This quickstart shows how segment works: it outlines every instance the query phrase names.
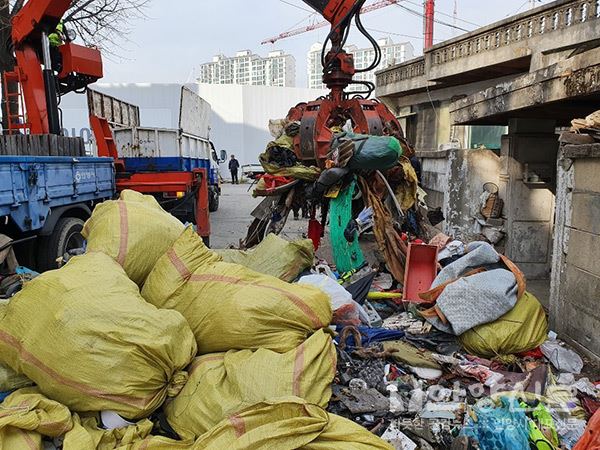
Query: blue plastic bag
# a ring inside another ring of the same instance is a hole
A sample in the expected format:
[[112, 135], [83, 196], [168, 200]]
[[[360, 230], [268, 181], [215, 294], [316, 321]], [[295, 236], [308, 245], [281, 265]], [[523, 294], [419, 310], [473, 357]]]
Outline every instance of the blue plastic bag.
[[[363, 347], [367, 347], [374, 343], [397, 340], [403, 338], [405, 334], [404, 331], [392, 330], [381, 328], [357, 327], [357, 328], [361, 335], [361, 343]], [[346, 340], [346, 346], [351, 348], [356, 347], [354, 336], [349, 335]], [[336, 330], [340, 335], [340, 336], [336, 337], [336, 341], [340, 344], [340, 337], [343, 330], [345, 326], [338, 326]]]
[[496, 406], [488, 400], [479, 403], [474, 409], [477, 421], [470, 418], [460, 434], [477, 440], [481, 450], [529, 450], [529, 429], [525, 410], [521, 408], [518, 401], [511, 397], [500, 397], [500, 405]]
[[1, 403], [14, 391], [6, 391], [4, 392], [0, 392], [0, 403]]

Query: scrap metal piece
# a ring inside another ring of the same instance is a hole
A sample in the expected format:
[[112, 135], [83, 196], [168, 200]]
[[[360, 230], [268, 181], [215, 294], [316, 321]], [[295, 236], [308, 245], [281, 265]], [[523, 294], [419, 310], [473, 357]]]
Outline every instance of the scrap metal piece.
[[465, 412], [465, 404], [461, 402], [442, 402], [436, 403], [432, 402], [428, 402], [423, 410], [420, 414], [420, 417], [424, 419], [436, 419], [455, 420], [461, 422]]
[[396, 420], [391, 422], [388, 428], [382, 436], [383, 441], [384, 440], [393, 446], [395, 450], [416, 450], [417, 446], [412, 440], [401, 431]]
[[370, 389], [345, 389], [340, 392], [340, 400], [348, 409], [353, 414], [358, 415], [368, 413], [372, 413], [378, 415], [386, 415], [389, 411], [389, 400], [377, 390], [372, 388]]

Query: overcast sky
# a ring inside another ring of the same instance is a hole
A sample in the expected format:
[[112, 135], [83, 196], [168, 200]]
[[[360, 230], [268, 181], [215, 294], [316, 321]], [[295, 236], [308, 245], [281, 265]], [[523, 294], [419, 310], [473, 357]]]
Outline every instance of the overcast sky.
[[[147, 11], [147, 19], [135, 21], [132, 25], [133, 30], [120, 53], [121, 58], [106, 61], [104, 82], [184, 82], [193, 80], [194, 69], [200, 64], [211, 60], [212, 56], [219, 53], [231, 55], [240, 50], [249, 49], [263, 56], [272, 50], [283, 50], [294, 55], [297, 63], [297, 85], [304, 88], [306, 84], [306, 54], [311, 45], [324, 39], [328, 31], [327, 27], [268, 45], [261, 45], [260, 41], [288, 30], [310, 25], [321, 18], [311, 14], [306, 5], [300, 0], [152, 0], [151, 6]], [[423, 45], [422, 35], [423, 19], [398, 6], [392, 5], [363, 16], [363, 22], [376, 38], [391, 36], [396, 42], [411, 41], [417, 54], [421, 53]], [[525, 10], [529, 7], [529, 0], [457, 0], [458, 16], [457, 26], [469, 30], [488, 24]], [[454, 24], [453, 13], [455, 0], [436, 0], [437, 19], [450, 25]], [[436, 41], [448, 39], [464, 32], [436, 23], [435, 37]], [[422, 11], [421, 0], [405, 0], [402, 5], [415, 11]], [[348, 41], [363, 46], [365, 40], [353, 34]], [[375, 0], [368, 0], [368, 5]]]

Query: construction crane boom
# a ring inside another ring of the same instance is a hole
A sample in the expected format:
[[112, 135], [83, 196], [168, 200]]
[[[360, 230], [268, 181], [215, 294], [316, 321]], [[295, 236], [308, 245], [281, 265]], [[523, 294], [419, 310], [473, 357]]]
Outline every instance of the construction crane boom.
[[[305, 27], [296, 29], [285, 32], [276, 36], [265, 40], [261, 42], [261, 45], [272, 44], [280, 40], [288, 38], [332, 25], [327, 21], [322, 21]], [[361, 14], [375, 11], [388, 6], [400, 3], [403, 0], [380, 0], [372, 4], [365, 6], [361, 9]]]

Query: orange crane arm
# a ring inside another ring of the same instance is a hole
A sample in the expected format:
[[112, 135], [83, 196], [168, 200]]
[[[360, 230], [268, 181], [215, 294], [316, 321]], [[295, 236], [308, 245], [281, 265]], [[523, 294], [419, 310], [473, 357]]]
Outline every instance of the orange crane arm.
[[15, 16], [12, 21], [12, 30], [13, 44], [18, 45], [26, 40], [39, 39], [42, 31], [49, 33], [54, 31], [62, 18], [71, 5], [71, 0], [29, 0]]
[[28, 0], [12, 20], [12, 40], [17, 64], [12, 71], [4, 74], [6, 94], [7, 98], [21, 97], [19, 92], [9, 92], [7, 81], [20, 84], [20, 91], [23, 97], [25, 112], [11, 115], [9, 110], [8, 125], [11, 133], [26, 130], [33, 134], [61, 134], [61, 127], [58, 106], [58, 96], [73, 91], [79, 90], [101, 78], [103, 73], [101, 53], [96, 49], [84, 47], [68, 41], [57, 48], [51, 48], [48, 36], [55, 31], [63, 16], [71, 6], [71, 0]]

